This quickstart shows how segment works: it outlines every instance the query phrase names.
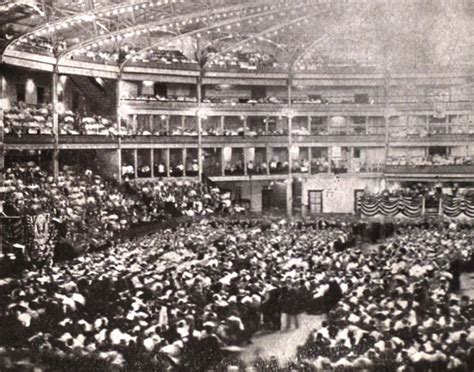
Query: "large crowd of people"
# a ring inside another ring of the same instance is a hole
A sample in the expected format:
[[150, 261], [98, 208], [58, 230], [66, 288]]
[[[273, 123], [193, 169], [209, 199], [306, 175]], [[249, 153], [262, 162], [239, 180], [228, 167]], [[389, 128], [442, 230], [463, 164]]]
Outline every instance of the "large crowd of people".
[[[56, 367], [79, 361], [92, 370], [97, 370], [97, 366], [116, 366], [130, 370], [163, 370], [167, 367], [184, 370], [201, 370], [211, 367], [249, 341], [253, 333], [261, 329], [280, 330], [280, 313], [289, 313], [294, 317], [311, 306], [315, 311], [322, 311], [316, 299], [328, 292], [327, 285], [338, 287], [331, 276], [317, 273], [313, 267], [350, 243], [351, 238], [340, 222], [298, 223], [212, 219], [190, 224], [117, 245], [105, 251], [87, 254], [70, 262], [29, 272], [21, 278], [1, 280], [1, 339], [10, 352], [26, 348], [30, 351], [29, 363], [41, 365], [55, 362]], [[317, 295], [314, 303], [304, 300], [311, 295]], [[342, 295], [337, 290], [333, 294], [333, 301]]]
[[[196, 125], [166, 124], [167, 117], [163, 114], [160, 122], [150, 123], [149, 116], [146, 117], [146, 124], [142, 125], [130, 116], [129, 120], [123, 120], [120, 128], [113, 118], [83, 112], [82, 114], [67, 110], [59, 116], [59, 135], [88, 135], [116, 137], [145, 136], [198, 136], [198, 130]], [[5, 134], [21, 137], [27, 135], [53, 135], [52, 108], [51, 104], [44, 103], [37, 105], [26, 104], [26, 102], [12, 102], [10, 107], [5, 110]], [[207, 124], [205, 117], [201, 135], [206, 136], [244, 136], [248, 137], [267, 136], [279, 136], [288, 134], [287, 125], [277, 126], [273, 125], [265, 119], [261, 122], [250, 127], [243, 122], [242, 116], [242, 125], [238, 126], [218, 125]], [[311, 127], [305, 122], [293, 125], [292, 134], [296, 136], [323, 135], [354, 135], [383, 134], [383, 125], [379, 123], [365, 124], [352, 124], [348, 122], [342, 126], [322, 125]], [[414, 166], [431, 165], [472, 165], [472, 156], [451, 156], [433, 155], [428, 157], [394, 158], [390, 160], [395, 165], [410, 165]], [[257, 99], [239, 98], [207, 97], [202, 100], [204, 104], [214, 105], [227, 104], [233, 105], [240, 104], [285, 104], [285, 99], [269, 96]], [[197, 104], [197, 97], [183, 96], [139, 95], [141, 96], [123, 96], [122, 100], [129, 101], [160, 102]], [[293, 103], [303, 104], [334, 103], [328, 99], [307, 97], [293, 100]], [[450, 123], [448, 127], [452, 133], [472, 134], [472, 129], [469, 125], [461, 126]], [[407, 134], [411, 130], [418, 130], [416, 125], [408, 129], [403, 128], [402, 133]], [[397, 134], [391, 133], [395, 138]]]
[[56, 180], [32, 162], [31, 162], [6, 169], [4, 184], [6, 188], [3, 210], [9, 216], [25, 216], [31, 214], [50, 213], [61, 227], [62, 237], [81, 245], [101, 245], [105, 240], [118, 238], [132, 226], [162, 221], [174, 216], [196, 216], [233, 211], [229, 193], [223, 193], [217, 188], [194, 181], [158, 181], [142, 183], [127, 182], [120, 184], [114, 180], [107, 180], [89, 170], [78, 171], [66, 165]]
[[473, 165], [473, 158], [470, 156], [452, 156], [436, 154], [431, 156], [423, 157], [408, 157], [392, 158], [388, 159], [387, 165], [404, 166], [416, 168], [432, 166], [454, 166]]
[[474, 317], [474, 300], [458, 293], [461, 262], [472, 256], [474, 247], [472, 226], [462, 230], [453, 222], [449, 227], [440, 222], [426, 226], [414, 224], [400, 228], [387, 242], [376, 250], [360, 255], [355, 252], [350, 252], [334, 259], [343, 269], [337, 274], [349, 287], [343, 299], [334, 310], [329, 312], [322, 328], [314, 331], [305, 345], [299, 349], [299, 356], [314, 370], [375, 370], [420, 371], [469, 371], [474, 369], [474, 331], [472, 324]]
[[[314, 330], [307, 342], [299, 349], [298, 358], [290, 363], [293, 370], [433, 370], [472, 371], [474, 334], [471, 328], [474, 308], [472, 299], [458, 294], [460, 265], [473, 257], [473, 226], [458, 226], [441, 222], [413, 222], [391, 225], [393, 235], [375, 251], [354, 246], [356, 233], [362, 236], [368, 225], [347, 218], [298, 221], [214, 218], [184, 225], [116, 245], [104, 251], [89, 253], [70, 262], [30, 271], [20, 277], [0, 280], [1, 331], [3, 363], [11, 368], [23, 365], [65, 368], [79, 364], [90, 370], [113, 368], [131, 370], [207, 370], [227, 364], [239, 365], [238, 354], [256, 332], [267, 330], [275, 332], [298, 324], [298, 315], [303, 312], [328, 315], [322, 327]], [[261, 370], [271, 362], [259, 361]], [[286, 314], [286, 322], [281, 323], [281, 314]]]

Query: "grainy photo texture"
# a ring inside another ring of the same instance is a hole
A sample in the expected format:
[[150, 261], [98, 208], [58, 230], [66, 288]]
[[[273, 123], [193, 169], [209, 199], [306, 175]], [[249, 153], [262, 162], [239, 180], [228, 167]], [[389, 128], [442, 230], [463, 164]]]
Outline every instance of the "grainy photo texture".
[[163, 372], [474, 372], [474, 0], [0, 0], [0, 370], [31, 372]]

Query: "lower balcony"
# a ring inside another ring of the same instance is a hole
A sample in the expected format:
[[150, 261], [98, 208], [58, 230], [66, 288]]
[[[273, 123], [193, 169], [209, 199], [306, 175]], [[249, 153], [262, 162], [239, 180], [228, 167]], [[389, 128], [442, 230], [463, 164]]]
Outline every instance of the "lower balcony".
[[387, 165], [385, 168], [385, 173], [388, 178], [404, 180], [414, 180], [418, 179], [423, 180], [452, 180], [465, 181], [474, 179], [474, 164], [455, 164], [453, 165]]

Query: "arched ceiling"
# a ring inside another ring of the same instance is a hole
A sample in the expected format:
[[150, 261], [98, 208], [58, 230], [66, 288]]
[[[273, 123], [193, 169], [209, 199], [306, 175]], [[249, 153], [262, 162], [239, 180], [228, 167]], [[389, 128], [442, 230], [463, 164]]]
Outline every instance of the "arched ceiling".
[[29, 0], [0, 2], [0, 23], [6, 51], [23, 51], [53, 57], [57, 60], [83, 60], [123, 67], [137, 65], [153, 66], [168, 65], [185, 69], [243, 69], [257, 70], [261, 68], [278, 70], [313, 71], [326, 66], [370, 66], [380, 70], [397, 71], [443, 67], [461, 69], [466, 66], [472, 67], [474, 59], [474, 6], [472, 0], [401, 0], [397, 1], [383, 0], [162, 0], [107, 1], [90, 0]]

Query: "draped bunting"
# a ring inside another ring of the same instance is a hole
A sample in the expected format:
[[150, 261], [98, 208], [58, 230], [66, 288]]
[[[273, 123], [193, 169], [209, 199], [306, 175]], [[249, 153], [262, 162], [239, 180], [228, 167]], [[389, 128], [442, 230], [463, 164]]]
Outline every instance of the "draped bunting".
[[456, 217], [463, 214], [469, 217], [474, 218], [474, 196], [467, 197], [457, 196], [444, 196], [442, 203], [442, 209], [445, 215], [449, 217]]
[[358, 200], [359, 208], [363, 215], [371, 217], [380, 214], [387, 216], [394, 216], [400, 213], [408, 217], [418, 217], [422, 215], [423, 203], [422, 197], [396, 196], [386, 196], [364, 195]]
[[[386, 216], [395, 216], [398, 214], [402, 214], [408, 217], [418, 217], [422, 215], [423, 211], [423, 197], [372, 195], [364, 195], [358, 199], [359, 209], [364, 216], [372, 217], [378, 214]], [[441, 209], [444, 215], [451, 217], [456, 217], [463, 214], [468, 217], [474, 218], [474, 196], [452, 196], [444, 195], [441, 201]]]

